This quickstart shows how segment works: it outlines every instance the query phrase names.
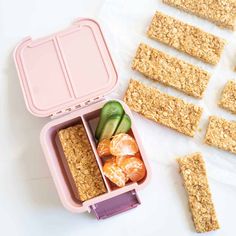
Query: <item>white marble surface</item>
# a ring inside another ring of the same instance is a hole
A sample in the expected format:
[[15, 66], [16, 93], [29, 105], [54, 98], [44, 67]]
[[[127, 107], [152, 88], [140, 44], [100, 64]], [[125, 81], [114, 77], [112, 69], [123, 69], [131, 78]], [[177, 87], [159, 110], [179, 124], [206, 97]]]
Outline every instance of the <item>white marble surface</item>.
[[[231, 69], [236, 63], [236, 45], [235, 34], [221, 29], [205, 21], [164, 5], [157, 0], [96, 0], [47, 1], [43, 0], [37, 1], [23, 0], [19, 1], [7, 0], [0, 0], [0, 92], [1, 96], [0, 103], [1, 114], [0, 119], [0, 146], [1, 150], [0, 161], [0, 209], [1, 235], [18, 236], [45, 235], [101, 235], [105, 236], [112, 235], [159, 235], [166, 236], [179, 235], [183, 236], [196, 235], [188, 209], [186, 195], [182, 186], [182, 181], [178, 173], [175, 157], [201, 150], [205, 158], [209, 175], [209, 180], [222, 230], [208, 234], [215, 235], [233, 236], [235, 232], [236, 196], [236, 156], [207, 146], [202, 143], [208, 116], [212, 113], [232, 120], [236, 117], [217, 107], [217, 101], [222, 87], [228, 79], [234, 79], [236, 75]], [[200, 126], [201, 130], [194, 139], [186, 137], [166, 128], [155, 124], [135, 114], [136, 121], [139, 128], [152, 170], [152, 179], [150, 183], [140, 194], [142, 205], [136, 209], [103, 221], [98, 222], [88, 214], [72, 214], [63, 208], [58, 197], [39, 144], [39, 132], [48, 119], [36, 118], [29, 114], [26, 110], [12, 58], [12, 51], [17, 42], [25, 36], [30, 35], [34, 38], [46, 35], [67, 26], [78, 16], [92, 17], [98, 20], [101, 24], [120, 76], [120, 82], [118, 88], [110, 97], [122, 97], [130, 77], [142, 80], [167, 92], [204, 107], [205, 111]], [[146, 80], [138, 74], [131, 71], [130, 66], [136, 47], [140, 41], [144, 42], [205, 68], [213, 73], [204, 99], [200, 101], [186, 96], [174, 90]], [[179, 18], [225, 38], [229, 41], [218, 67], [213, 68], [174, 50], [151, 40], [145, 36], [145, 32], [152, 16], [157, 9]]]

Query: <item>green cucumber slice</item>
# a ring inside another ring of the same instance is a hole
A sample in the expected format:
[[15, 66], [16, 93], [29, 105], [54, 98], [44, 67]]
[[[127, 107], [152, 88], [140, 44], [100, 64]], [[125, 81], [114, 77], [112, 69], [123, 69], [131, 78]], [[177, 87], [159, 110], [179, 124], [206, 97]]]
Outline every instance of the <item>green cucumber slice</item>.
[[124, 110], [122, 106], [118, 101], [112, 100], [108, 102], [103, 106], [103, 107], [101, 111], [100, 116], [99, 122], [95, 132], [95, 138], [99, 140], [104, 126], [108, 118], [113, 115], [118, 115], [122, 116], [124, 114]]
[[118, 127], [116, 131], [115, 130], [115, 134], [123, 133], [127, 133], [131, 127], [131, 121], [130, 117], [126, 114], [124, 114]]
[[102, 130], [99, 140], [100, 141], [104, 139], [110, 139], [113, 135], [119, 124], [122, 118], [122, 116], [120, 115], [113, 115], [109, 117], [106, 122]]

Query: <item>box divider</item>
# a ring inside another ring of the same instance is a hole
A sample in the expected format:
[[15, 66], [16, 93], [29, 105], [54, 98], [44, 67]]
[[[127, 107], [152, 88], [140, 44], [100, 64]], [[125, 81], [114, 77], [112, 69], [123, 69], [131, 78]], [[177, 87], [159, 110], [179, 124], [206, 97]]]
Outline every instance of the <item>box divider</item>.
[[82, 122], [84, 126], [87, 133], [88, 137], [90, 143], [94, 154], [96, 159], [101, 173], [103, 178], [103, 180], [108, 191], [109, 192], [113, 191], [112, 190], [108, 181], [103, 172], [102, 167], [102, 163], [101, 159], [98, 155], [96, 149], [96, 144], [92, 133], [88, 123], [82, 114], [81, 119], [82, 117]]

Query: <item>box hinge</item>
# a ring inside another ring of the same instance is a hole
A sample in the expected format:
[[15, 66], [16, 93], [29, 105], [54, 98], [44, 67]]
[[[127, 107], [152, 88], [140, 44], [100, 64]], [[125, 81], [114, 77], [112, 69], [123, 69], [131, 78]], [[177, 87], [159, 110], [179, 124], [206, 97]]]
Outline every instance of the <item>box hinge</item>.
[[58, 111], [50, 115], [51, 119], [57, 118], [62, 116], [66, 114], [68, 114], [74, 111], [81, 109], [90, 105], [98, 102], [102, 100], [103, 99], [103, 95], [102, 97], [97, 97], [93, 99], [86, 100], [86, 101], [74, 106], [68, 107], [64, 109]]

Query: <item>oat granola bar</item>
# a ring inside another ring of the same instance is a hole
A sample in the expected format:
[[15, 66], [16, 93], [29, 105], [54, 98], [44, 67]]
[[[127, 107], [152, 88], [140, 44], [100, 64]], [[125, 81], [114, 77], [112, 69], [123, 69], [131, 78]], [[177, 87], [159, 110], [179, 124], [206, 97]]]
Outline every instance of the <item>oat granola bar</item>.
[[141, 82], [131, 79], [127, 90], [125, 95], [124, 100], [129, 107], [134, 111], [139, 113], [145, 117], [175, 130], [189, 136], [194, 136], [196, 130], [203, 110], [199, 107], [195, 105], [186, 102], [181, 99], [177, 98], [161, 92], [157, 89], [145, 85]]
[[221, 95], [220, 101], [219, 102], [219, 106], [233, 113], [234, 114], [236, 114], [236, 82], [231, 80], [226, 83], [226, 84]]
[[236, 122], [234, 121], [230, 121], [214, 116], [210, 116], [209, 118], [209, 122], [207, 130], [204, 141], [207, 145], [214, 146], [223, 150], [231, 152], [235, 154], [236, 154]]
[[191, 13], [200, 17], [208, 20], [223, 28], [225, 28], [233, 30], [235, 29], [236, 9], [236, 1], [234, 0], [223, 0], [225, 1], [214, 0], [208, 1], [210, 0], [163, 0], [163, 2], [167, 4], [175, 7], [187, 12]]
[[188, 197], [189, 206], [192, 216], [196, 231], [200, 233], [205, 232], [216, 230], [220, 228], [217, 218], [209, 186], [207, 176], [206, 170], [205, 163], [200, 153], [194, 153], [194, 154], [186, 156], [182, 158], [178, 158], [177, 161], [179, 165], [181, 176], [182, 174], [184, 184]]
[[203, 61], [213, 65], [216, 65], [219, 61], [221, 55], [225, 44], [224, 40], [218, 37], [204, 31], [198, 28], [185, 23], [172, 17], [159, 12], [156, 12], [149, 27], [147, 34], [150, 38], [154, 39], [173, 47], [178, 50], [182, 51]]
[[65, 155], [66, 163], [67, 164], [72, 178], [77, 191], [76, 196], [78, 195], [81, 201], [85, 201], [95, 197], [106, 192], [106, 188], [105, 186], [98, 166], [84, 128], [82, 124], [77, 125], [73, 126], [63, 129], [58, 132], [58, 136]]
[[136, 55], [133, 61], [132, 69], [137, 70], [148, 78], [155, 80], [165, 85], [170, 86], [191, 96], [198, 98], [202, 98], [204, 92], [207, 86], [208, 82], [210, 78], [210, 74], [196, 66], [187, 63], [158, 50], [144, 44], [140, 44], [137, 50]]

